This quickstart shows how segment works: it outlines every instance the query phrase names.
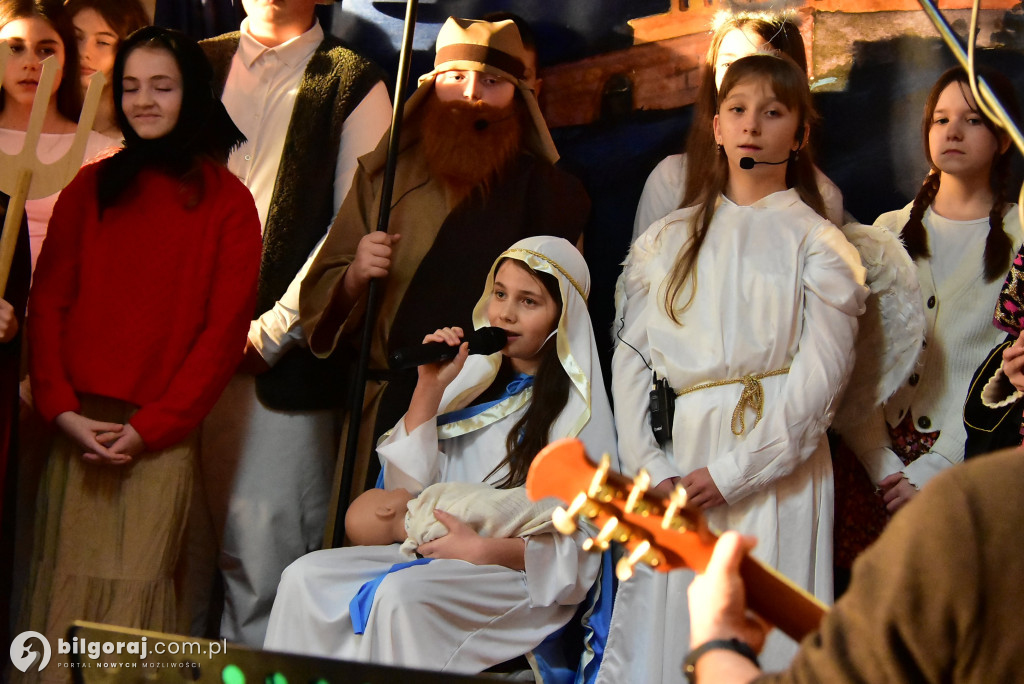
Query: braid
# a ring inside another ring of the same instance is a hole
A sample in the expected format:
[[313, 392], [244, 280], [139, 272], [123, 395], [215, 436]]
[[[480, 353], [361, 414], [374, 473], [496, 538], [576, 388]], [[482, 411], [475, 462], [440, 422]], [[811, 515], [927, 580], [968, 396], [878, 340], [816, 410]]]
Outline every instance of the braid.
[[1001, 182], [995, 190], [995, 198], [989, 217], [990, 228], [986, 240], [984, 255], [985, 276], [986, 282], [991, 282], [1005, 275], [1009, 268], [1013, 245], [1010, 238], [1003, 229], [1003, 216], [1006, 207], [1005, 188]]
[[939, 188], [940, 176], [938, 171], [932, 170], [926, 178], [915, 198], [909, 219], [901, 231], [901, 237], [909, 255], [913, 259], [930, 257], [930, 252], [926, 232], [922, 221], [925, 211], [933, 202]]

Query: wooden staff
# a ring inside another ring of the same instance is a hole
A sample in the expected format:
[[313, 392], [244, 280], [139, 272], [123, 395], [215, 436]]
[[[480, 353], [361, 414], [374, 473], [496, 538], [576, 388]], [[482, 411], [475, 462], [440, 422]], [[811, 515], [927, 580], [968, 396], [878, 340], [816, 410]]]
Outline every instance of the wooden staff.
[[[106, 80], [102, 73], [98, 71], [92, 75], [72, 145], [62, 157], [48, 164], [38, 158], [37, 147], [59, 65], [54, 55], [43, 60], [40, 79], [34, 98], [28, 126], [22, 148], [17, 154], [12, 155], [0, 152], [0, 191], [10, 196], [8, 207], [0, 240], [0, 295], [6, 290], [26, 200], [43, 198], [60, 191], [74, 178], [82, 164], [88, 139]], [[2, 73], [10, 52], [5, 41], [0, 43], [0, 73]]]
[[[369, 284], [361, 345], [352, 385], [346, 445], [342, 465], [342, 471], [331, 545], [338, 548], [344, 542], [344, 521], [353, 485], [355, 461], [357, 457], [366, 381], [375, 320], [378, 312], [381, 286], [378, 279], [372, 279]], [[390, 217], [391, 203], [400, 139], [404, 108], [404, 93], [408, 80], [418, 4], [418, 0], [407, 0], [403, 37], [395, 88], [392, 123], [389, 134], [387, 159], [383, 180], [377, 231], [387, 231]]]

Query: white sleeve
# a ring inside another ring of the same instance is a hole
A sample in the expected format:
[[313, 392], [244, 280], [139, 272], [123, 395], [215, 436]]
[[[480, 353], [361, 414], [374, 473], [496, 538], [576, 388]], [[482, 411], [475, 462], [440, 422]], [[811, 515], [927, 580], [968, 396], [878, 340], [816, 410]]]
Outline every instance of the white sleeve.
[[346, 119], [344, 123], [335, 173], [334, 214], [337, 214], [341, 204], [348, 192], [360, 157], [374, 150], [390, 127], [392, 114], [392, 105], [384, 82], [378, 82], [368, 93]]
[[632, 478], [643, 468], [647, 470], [655, 484], [669, 478], [683, 475], [658, 444], [649, 425], [649, 393], [652, 387], [653, 376], [645, 361], [651, 357], [645, 317], [646, 306], [651, 287], [644, 273], [646, 263], [651, 257], [656, 246], [651, 236], [653, 231], [648, 231], [634, 244], [616, 287], [615, 346], [612, 361], [612, 395], [616, 409], [614, 413], [622, 472]]
[[[336, 214], [352, 182], [359, 157], [373, 150], [390, 125], [391, 103], [384, 83], [377, 83], [345, 120], [340, 142], [335, 173], [333, 213]], [[249, 340], [268, 364], [272, 366], [293, 346], [305, 344], [303, 332], [299, 324], [299, 296], [301, 283], [323, 242], [322, 237], [300, 271], [296, 274], [286, 291], [273, 307], [251, 323], [249, 334]], [[324, 232], [325, 236], [331, 225], [327, 225]]]
[[733, 504], [792, 472], [814, 452], [831, 420], [837, 399], [853, 365], [853, 349], [857, 331], [857, 317], [863, 310], [867, 292], [864, 282], [864, 271], [857, 252], [834, 226], [824, 224], [811, 237], [803, 275], [804, 294], [803, 325], [797, 349], [785, 379], [782, 393], [766, 405], [763, 419], [727, 454], [709, 465], [710, 475], [728, 503]]
[[445, 471], [448, 457], [440, 450], [437, 437], [437, 422], [435, 417], [425, 422], [409, 433], [405, 429], [403, 417], [377, 447], [377, 451], [384, 469], [384, 488], [390, 490], [402, 487], [415, 495], [431, 484], [445, 481]]
[[268, 365], [272, 366], [290, 349], [297, 344], [304, 345], [304, 333], [299, 324], [299, 295], [301, 283], [318, 253], [326, 237], [326, 232], [313, 250], [282, 296], [273, 307], [251, 322], [248, 336], [249, 340]]
[[637, 209], [634, 222], [632, 238], [632, 243], [655, 222], [679, 208], [683, 197], [685, 177], [685, 155], [680, 154], [667, 157], [658, 164], [647, 178]]
[[844, 441], [856, 455], [874, 484], [878, 484], [885, 477], [903, 470], [903, 463], [891, 448], [891, 442], [882, 407], [875, 407], [867, 418], [850, 429], [840, 433]]
[[[931, 451], [922, 455], [906, 467], [903, 472], [912, 485], [918, 489], [922, 487], [937, 474], [955, 465], [946, 456], [935, 451]], [[963, 448], [961, 448], [960, 457], [960, 463], [963, 459]]]
[[588, 535], [582, 528], [570, 536], [553, 533], [547, 533], [528, 537], [525, 552], [525, 569], [528, 592], [532, 606], [575, 605], [583, 600], [596, 579], [601, 560], [601, 554], [582, 551], [582, 544]]
[[967, 436], [963, 421], [962, 408], [964, 401], [954, 403], [956, 410], [942, 418], [940, 435], [929, 451], [921, 456], [905, 467], [903, 471], [911, 483], [919, 489], [940, 472], [952, 466], [963, 462]]

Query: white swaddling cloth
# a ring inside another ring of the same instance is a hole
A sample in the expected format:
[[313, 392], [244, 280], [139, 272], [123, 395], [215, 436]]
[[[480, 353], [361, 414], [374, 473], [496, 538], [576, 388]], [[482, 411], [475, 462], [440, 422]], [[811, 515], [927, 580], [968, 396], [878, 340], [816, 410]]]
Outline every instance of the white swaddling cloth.
[[413, 559], [419, 545], [448, 534], [447, 528], [435, 518], [434, 510], [439, 509], [457, 518], [482, 536], [494, 538], [522, 537], [554, 531], [551, 516], [558, 503], [554, 498], [532, 503], [528, 498], [523, 487], [497, 489], [482, 483], [444, 482], [429, 486], [408, 503], [405, 525], [408, 537], [401, 547], [401, 553]]

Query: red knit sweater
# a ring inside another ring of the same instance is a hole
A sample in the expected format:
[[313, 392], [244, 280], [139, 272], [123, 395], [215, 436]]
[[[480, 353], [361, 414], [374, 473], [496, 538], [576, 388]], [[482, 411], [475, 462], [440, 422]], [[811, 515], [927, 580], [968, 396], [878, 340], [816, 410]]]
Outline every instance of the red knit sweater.
[[64, 411], [80, 411], [78, 394], [86, 393], [123, 400], [141, 406], [130, 421], [150, 451], [176, 444], [201, 422], [217, 399], [240, 361], [254, 307], [256, 281], [262, 248], [258, 216], [249, 190], [222, 166], [204, 165], [205, 196], [194, 210], [183, 207], [176, 180], [156, 171], [145, 170], [117, 203], [98, 218], [96, 192], [98, 163], [85, 167], [62, 192], [55, 207], [34, 276], [29, 306], [29, 351], [33, 392], [39, 412], [50, 421]]

